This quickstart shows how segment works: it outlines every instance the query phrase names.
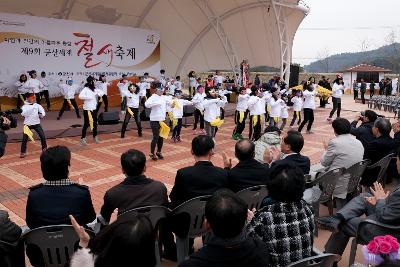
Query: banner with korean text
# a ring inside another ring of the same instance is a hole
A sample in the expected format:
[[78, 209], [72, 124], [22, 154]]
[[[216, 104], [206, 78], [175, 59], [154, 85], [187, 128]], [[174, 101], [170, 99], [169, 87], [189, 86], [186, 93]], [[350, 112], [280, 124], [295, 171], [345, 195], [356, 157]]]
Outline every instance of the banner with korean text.
[[51, 97], [60, 96], [58, 85], [60, 80], [73, 79], [76, 84], [85, 80], [89, 74], [97, 77], [104, 73], [109, 81], [118, 79], [124, 74], [131, 76], [142, 75], [146, 71], [155, 76], [160, 71], [160, 33], [151, 30], [84, 22], [12, 14], [0, 13], [0, 96], [16, 97], [17, 91], [15, 84], [22, 73], [26, 73], [31, 70], [36, 70], [39, 78], [42, 71], [46, 72], [46, 77], [49, 82], [49, 92]]

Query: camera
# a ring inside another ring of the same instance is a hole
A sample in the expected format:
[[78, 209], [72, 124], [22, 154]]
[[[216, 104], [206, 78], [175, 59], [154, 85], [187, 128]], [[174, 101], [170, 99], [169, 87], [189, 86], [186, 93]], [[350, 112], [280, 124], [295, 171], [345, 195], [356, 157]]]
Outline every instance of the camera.
[[[8, 130], [11, 128], [16, 128], [17, 126], [17, 119], [12, 115], [14, 114], [18, 114], [22, 113], [22, 110], [20, 109], [9, 109], [11, 110], [4, 111], [0, 111], [0, 129], [4, 130]], [[6, 124], [3, 123], [4, 119], [2, 118], [6, 118], [10, 121], [10, 125]]]

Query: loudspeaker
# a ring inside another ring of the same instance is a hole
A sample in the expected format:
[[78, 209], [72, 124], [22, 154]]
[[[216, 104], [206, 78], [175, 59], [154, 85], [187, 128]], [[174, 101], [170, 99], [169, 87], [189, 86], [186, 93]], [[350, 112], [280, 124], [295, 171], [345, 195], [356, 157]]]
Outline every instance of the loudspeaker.
[[291, 63], [290, 68], [289, 86], [289, 88], [299, 85], [299, 76], [300, 66], [298, 65], [292, 65]]
[[98, 118], [98, 124], [101, 125], [105, 125], [118, 124], [119, 122], [119, 112], [117, 111], [114, 111], [110, 112], [106, 112], [100, 113], [99, 117]]

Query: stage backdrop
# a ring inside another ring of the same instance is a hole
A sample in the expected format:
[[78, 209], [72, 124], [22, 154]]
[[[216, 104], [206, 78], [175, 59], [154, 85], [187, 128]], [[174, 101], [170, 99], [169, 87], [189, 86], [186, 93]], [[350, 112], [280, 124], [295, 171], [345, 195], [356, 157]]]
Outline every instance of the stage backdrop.
[[155, 76], [160, 72], [160, 36], [158, 32], [144, 29], [108, 25], [47, 18], [0, 13], [0, 96], [4, 101], [4, 96], [15, 97], [17, 93], [14, 83], [18, 80], [20, 75], [31, 70], [36, 70], [40, 78], [40, 72], [45, 71], [50, 85], [49, 89], [51, 97], [61, 96], [58, 86], [60, 79], [65, 80], [70, 77], [77, 83], [85, 80], [88, 75], [98, 76], [104, 73], [109, 81], [114, 81], [110, 94], [118, 94], [115, 86], [116, 80], [121, 78], [122, 73], [131, 77], [141, 75], [146, 71]]

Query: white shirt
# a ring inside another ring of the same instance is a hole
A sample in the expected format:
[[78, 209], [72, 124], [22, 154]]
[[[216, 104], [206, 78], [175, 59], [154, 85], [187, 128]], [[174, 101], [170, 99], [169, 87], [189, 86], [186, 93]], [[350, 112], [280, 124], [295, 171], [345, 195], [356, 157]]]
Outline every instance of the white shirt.
[[[167, 102], [172, 103], [173, 96], [171, 95], [164, 95], [165, 98]], [[169, 105], [167, 105], [166, 108], [166, 112], [172, 112], [172, 107]]]
[[96, 82], [96, 87], [103, 92], [103, 95], [108, 95], [108, 87], [110, 84], [109, 82], [105, 82], [100, 81]]
[[250, 97], [248, 94], [243, 94], [245, 95], [239, 94], [238, 96], [238, 100], [236, 108], [237, 111], [241, 112], [245, 112], [248, 108], [248, 101]]
[[151, 108], [150, 119], [150, 121], [164, 121], [166, 117], [167, 107], [171, 104], [169, 100], [164, 96], [160, 96], [156, 94], [153, 94], [145, 103], [145, 107], [150, 108]]
[[193, 105], [194, 104], [190, 101], [182, 99], [174, 99], [173, 102], [173, 104], [176, 100], [178, 104], [178, 108], [176, 105], [172, 110], [173, 114], [173, 116], [175, 119], [179, 119], [183, 117], [183, 112], [184, 106], [191, 105]]
[[304, 108], [315, 109], [315, 96], [316, 94], [315, 90], [313, 91], [304, 90], [303, 93], [304, 100], [304, 104], [303, 106]]
[[189, 80], [189, 86], [191, 87], [195, 87], [197, 83], [196, 78], [194, 77], [190, 77]]
[[215, 85], [222, 84], [224, 79], [224, 77], [220, 75], [216, 75], [218, 76], [214, 76]]
[[22, 113], [21, 114], [24, 118], [24, 124], [29, 126], [34, 125], [40, 124], [40, 118], [42, 118], [46, 115], [45, 111], [42, 106], [36, 103], [31, 104], [27, 102], [25, 102], [21, 109], [22, 109]]
[[35, 79], [31, 78], [27, 80], [24, 87], [26, 88], [27, 92], [39, 93], [43, 87], [44, 87], [42, 83], [37, 79]]
[[266, 94], [262, 97], [254, 96], [250, 96], [249, 100], [248, 101], [248, 108], [250, 112], [250, 115], [261, 115], [266, 113], [266, 101], [270, 101], [269, 100], [271, 96], [270, 94]]
[[224, 105], [228, 102], [227, 101], [226, 97], [223, 97], [223, 99], [205, 99], [203, 103], [204, 109], [204, 120], [208, 122], [211, 122], [220, 116], [220, 108], [226, 106]]
[[281, 113], [281, 104], [283, 101], [283, 100], [279, 98], [276, 101], [272, 96], [271, 99], [269, 101], [270, 109], [269, 116], [272, 117], [280, 117]]
[[332, 97], [339, 98], [341, 98], [343, 94], [344, 86], [339, 84], [338, 85], [335, 81], [335, 83], [333, 83], [332, 90]]
[[76, 84], [69, 85], [64, 83], [61, 83], [58, 85], [61, 90], [62, 95], [63, 93], [64, 99], [74, 99], [74, 97], [77, 91], [80, 90], [81, 86]]
[[139, 106], [140, 98], [140, 94], [131, 93], [130, 91], [126, 91], [123, 96], [127, 97], [127, 106], [133, 108], [138, 108]]
[[291, 100], [293, 104], [293, 110], [296, 111], [301, 111], [302, 109], [303, 104], [303, 100], [302, 97], [296, 96], [291, 99]]
[[39, 78], [39, 80], [43, 85], [44, 86], [41, 91], [49, 90], [49, 82], [47, 78]]
[[117, 86], [119, 89], [120, 95], [122, 96], [126, 96], [124, 95], [128, 92], [128, 88], [131, 83], [129, 81], [125, 81], [125, 83], [121, 82], [118, 82]]
[[166, 80], [165, 75], [159, 75], [158, 77], [158, 81], [164, 86], [165, 86], [167, 81]]
[[183, 82], [181, 81], [175, 81], [174, 85], [175, 85], [176, 90], [182, 91], [183, 87]]
[[140, 90], [139, 89], [139, 94], [141, 97], [146, 96], [146, 90], [149, 89], [150, 89], [150, 84], [148, 82], [142, 81], [144, 82], [140, 82], [135, 85], [139, 86]]
[[283, 118], [288, 118], [289, 116], [288, 112], [288, 108], [287, 104], [283, 101], [281, 103], [281, 112], [280, 117]]
[[192, 103], [194, 104], [195, 108], [201, 111], [205, 110], [204, 109], [203, 105], [202, 104], [206, 95], [205, 93], [199, 94], [201, 93], [196, 93], [192, 99]]
[[96, 89], [93, 91], [90, 89], [86, 87], [80, 92], [79, 97], [79, 99], [84, 100], [83, 109], [85, 110], [89, 110], [91, 111], [96, 110], [97, 104], [97, 98], [98, 96], [102, 96], [104, 92], [99, 90], [100, 89]]
[[22, 82], [18, 81], [15, 84], [15, 85], [17, 88], [19, 94], [25, 94], [27, 92], [27, 88], [25, 86], [26, 82]]

